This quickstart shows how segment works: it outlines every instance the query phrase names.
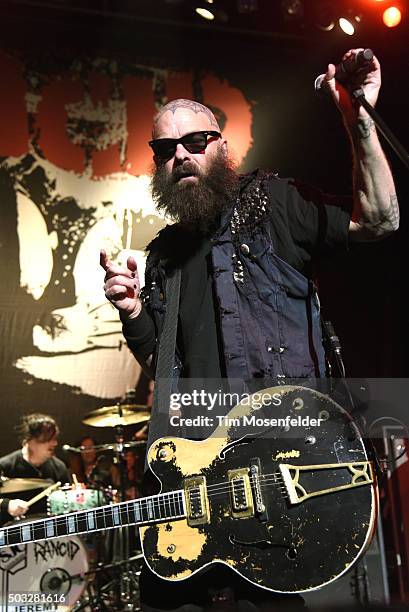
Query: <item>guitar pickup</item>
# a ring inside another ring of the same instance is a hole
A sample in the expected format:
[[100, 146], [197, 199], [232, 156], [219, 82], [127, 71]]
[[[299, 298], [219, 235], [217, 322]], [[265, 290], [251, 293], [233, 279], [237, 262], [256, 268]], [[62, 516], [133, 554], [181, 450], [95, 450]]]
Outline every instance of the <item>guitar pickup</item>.
[[187, 521], [190, 526], [195, 526], [205, 524], [210, 522], [210, 513], [207, 492], [206, 480], [205, 476], [194, 476], [185, 479], [184, 484], [185, 497], [187, 509]]
[[254, 505], [249, 475], [249, 471], [246, 467], [241, 469], [231, 470], [228, 471], [228, 477], [230, 492], [232, 515], [235, 518], [244, 518], [254, 516]]

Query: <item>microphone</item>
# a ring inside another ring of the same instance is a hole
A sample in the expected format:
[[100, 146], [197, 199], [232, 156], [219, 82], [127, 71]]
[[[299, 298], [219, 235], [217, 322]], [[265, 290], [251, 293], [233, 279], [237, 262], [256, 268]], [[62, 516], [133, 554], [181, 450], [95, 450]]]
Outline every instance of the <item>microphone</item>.
[[[359, 69], [368, 64], [372, 61], [374, 54], [371, 49], [367, 48], [368, 49], [361, 50], [353, 56], [343, 61], [335, 67], [335, 79], [341, 82], [343, 81], [347, 81], [349, 76], [354, 73]], [[314, 86], [315, 91], [319, 94], [327, 92], [325, 88], [325, 74], [321, 74], [315, 79]]]

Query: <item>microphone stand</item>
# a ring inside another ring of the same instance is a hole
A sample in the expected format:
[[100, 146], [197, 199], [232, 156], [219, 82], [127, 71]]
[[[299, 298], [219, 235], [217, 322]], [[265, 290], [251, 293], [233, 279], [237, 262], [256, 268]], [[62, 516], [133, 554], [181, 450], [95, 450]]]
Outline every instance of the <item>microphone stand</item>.
[[379, 114], [366, 99], [363, 89], [361, 88], [352, 91], [352, 95], [362, 107], [366, 110], [385, 139], [406, 167], [409, 169], [409, 154], [404, 147], [386, 124]]

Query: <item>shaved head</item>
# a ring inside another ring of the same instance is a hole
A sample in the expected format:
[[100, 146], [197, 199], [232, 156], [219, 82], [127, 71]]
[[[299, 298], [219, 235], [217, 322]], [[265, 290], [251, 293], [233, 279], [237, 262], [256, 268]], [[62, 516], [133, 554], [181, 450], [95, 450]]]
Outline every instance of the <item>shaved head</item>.
[[[153, 135], [154, 140], [168, 139], [177, 141], [171, 158], [164, 160], [154, 157], [156, 168], [152, 178], [152, 194], [158, 209], [174, 220], [185, 226], [205, 234], [211, 233], [215, 228], [222, 213], [230, 203], [236, 189], [237, 177], [233, 164], [228, 156], [227, 142], [220, 134], [220, 128], [212, 110], [198, 102], [186, 99], [176, 99], [165, 105], [154, 118]], [[192, 154], [181, 140], [184, 136], [196, 132], [203, 132], [207, 134], [204, 148]], [[216, 136], [207, 132], [217, 132]]]
[[171, 101], [161, 108], [154, 119], [152, 134], [156, 138], [158, 125], [166, 113], [170, 113], [174, 116], [178, 110], [186, 110], [198, 115], [205, 115], [210, 128], [220, 132], [221, 131], [217, 121], [213, 113], [209, 108], [198, 102], [186, 99], [178, 99]]

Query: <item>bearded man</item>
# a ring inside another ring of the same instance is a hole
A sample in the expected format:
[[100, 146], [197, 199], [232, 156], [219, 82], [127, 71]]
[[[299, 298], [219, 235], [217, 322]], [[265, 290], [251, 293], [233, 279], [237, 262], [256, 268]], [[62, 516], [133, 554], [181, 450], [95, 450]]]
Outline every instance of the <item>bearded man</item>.
[[[336, 249], [346, 250], [349, 241], [368, 241], [381, 239], [398, 229], [399, 214], [392, 176], [379, 142], [374, 124], [365, 111], [352, 102], [347, 90], [335, 81], [335, 66], [329, 65], [325, 83], [341, 113], [352, 144], [354, 163], [352, 211], [345, 210], [345, 201], [316, 192], [307, 193], [294, 181], [259, 172], [239, 176], [229, 158], [227, 143], [211, 110], [195, 101], [180, 99], [167, 103], [155, 118], [151, 143], [156, 169], [152, 181], [153, 194], [159, 208], [177, 223], [167, 226], [149, 246], [143, 302], [135, 261], [130, 256], [125, 267], [113, 265], [102, 250], [101, 263], [106, 272], [104, 289], [107, 297], [120, 312], [125, 338], [138, 361], [154, 378], [158, 343], [163, 327], [167, 302], [166, 281], [176, 267], [182, 269], [174, 370], [175, 378], [260, 380], [265, 378], [282, 381], [287, 378], [325, 376], [325, 364], [318, 300], [310, 275], [312, 259]], [[144, 610], [195, 610], [212, 609], [269, 610], [283, 607], [283, 600], [245, 582], [223, 565], [181, 585], [164, 582], [145, 569], [141, 574], [141, 593]], [[380, 65], [375, 57], [367, 68], [355, 74], [354, 87], [362, 86], [369, 102], [375, 106], [380, 86]], [[151, 428], [150, 441], [157, 439], [160, 430]], [[343, 59], [351, 59], [359, 50], [350, 50]], [[299, 600], [289, 597], [287, 602], [294, 606]]]

